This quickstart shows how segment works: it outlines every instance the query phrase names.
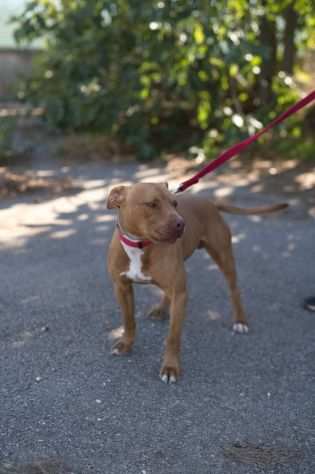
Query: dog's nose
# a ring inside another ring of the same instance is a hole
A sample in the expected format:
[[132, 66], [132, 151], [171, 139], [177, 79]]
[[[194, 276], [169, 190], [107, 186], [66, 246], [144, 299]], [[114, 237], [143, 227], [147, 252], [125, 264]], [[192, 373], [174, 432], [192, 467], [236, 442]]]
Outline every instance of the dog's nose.
[[178, 235], [181, 236], [184, 230], [185, 224], [184, 220], [182, 218], [178, 218], [176, 224], [176, 230]]

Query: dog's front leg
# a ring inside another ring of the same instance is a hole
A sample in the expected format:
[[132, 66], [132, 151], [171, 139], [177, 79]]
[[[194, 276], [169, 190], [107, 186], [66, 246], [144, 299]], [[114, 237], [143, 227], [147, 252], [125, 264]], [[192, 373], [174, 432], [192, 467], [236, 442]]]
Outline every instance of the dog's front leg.
[[129, 352], [132, 348], [135, 336], [136, 326], [134, 315], [134, 299], [132, 283], [127, 281], [117, 280], [119, 281], [114, 282], [114, 286], [116, 297], [121, 308], [123, 321], [123, 334], [115, 343], [112, 348], [112, 354], [116, 355], [120, 355]]
[[166, 347], [160, 374], [162, 380], [167, 383], [171, 383], [176, 382], [180, 374], [180, 356], [181, 334], [183, 322], [185, 315], [187, 297], [186, 288], [186, 279], [184, 274], [176, 283], [175, 287], [169, 296], [171, 301], [170, 308], [170, 323], [169, 332], [166, 341]]

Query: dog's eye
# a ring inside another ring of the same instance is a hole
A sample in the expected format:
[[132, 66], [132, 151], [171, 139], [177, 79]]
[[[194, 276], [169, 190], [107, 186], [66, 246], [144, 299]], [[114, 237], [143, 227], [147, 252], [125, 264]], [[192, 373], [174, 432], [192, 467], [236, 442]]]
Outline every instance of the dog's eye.
[[146, 202], [145, 205], [150, 208], [153, 209], [157, 208], [158, 206], [157, 202], [155, 201], [151, 201], [153, 202]]

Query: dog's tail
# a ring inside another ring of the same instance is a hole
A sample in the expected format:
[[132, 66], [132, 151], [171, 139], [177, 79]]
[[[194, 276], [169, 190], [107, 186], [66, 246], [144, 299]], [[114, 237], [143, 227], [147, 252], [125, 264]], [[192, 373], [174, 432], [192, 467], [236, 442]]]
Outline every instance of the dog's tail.
[[258, 207], [248, 208], [241, 208], [221, 203], [215, 203], [215, 205], [220, 211], [232, 214], [247, 215], [258, 215], [267, 214], [279, 211], [288, 208], [288, 203], [281, 203], [269, 206]]

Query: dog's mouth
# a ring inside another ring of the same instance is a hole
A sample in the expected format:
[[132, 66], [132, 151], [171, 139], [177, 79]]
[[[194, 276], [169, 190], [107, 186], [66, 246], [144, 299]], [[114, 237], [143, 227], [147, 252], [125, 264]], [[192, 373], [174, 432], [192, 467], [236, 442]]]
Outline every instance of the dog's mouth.
[[166, 238], [168, 239], [164, 238], [166, 239], [149, 239], [151, 240], [153, 244], [163, 244], [161, 243], [174, 244], [176, 242], [177, 238]]
[[177, 232], [173, 232], [165, 234], [164, 234], [157, 232], [149, 238], [154, 243], [166, 243], [173, 244], [182, 236], [183, 232], [184, 231], [175, 231]]

